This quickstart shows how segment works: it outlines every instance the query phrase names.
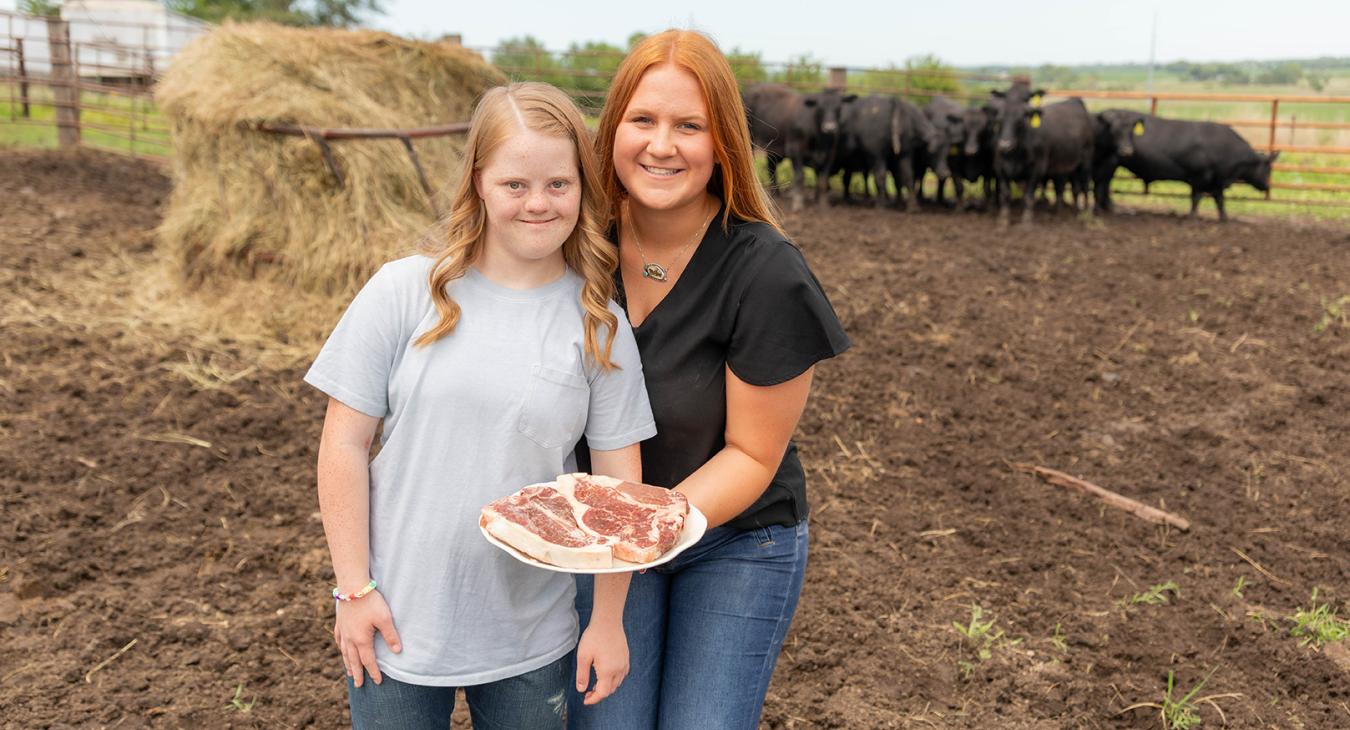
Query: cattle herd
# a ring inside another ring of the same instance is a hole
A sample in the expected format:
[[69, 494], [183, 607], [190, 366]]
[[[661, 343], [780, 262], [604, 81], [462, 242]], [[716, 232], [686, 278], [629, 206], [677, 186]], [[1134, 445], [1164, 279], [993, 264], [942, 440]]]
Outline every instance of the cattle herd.
[[1172, 179], [1190, 184], [1192, 217], [1205, 194], [1213, 197], [1221, 220], [1225, 220], [1224, 189], [1242, 181], [1263, 192], [1269, 189], [1271, 166], [1278, 154], [1259, 154], [1229, 126], [1211, 122], [1175, 120], [1114, 108], [1093, 115], [1079, 97], [1043, 104], [1045, 92], [1020, 81], [1005, 90], [992, 90], [986, 102], [967, 107], [937, 96], [922, 109], [907, 101], [879, 94], [861, 96], [834, 89], [804, 94], [780, 84], [759, 84], [744, 91], [751, 138], [764, 151], [771, 172], [785, 159], [792, 161], [793, 175], [789, 190], [793, 211], [803, 206], [806, 167], [816, 172], [815, 196], [820, 205], [829, 203], [828, 179], [842, 172], [844, 202], [852, 202], [851, 182], [857, 174], [874, 183], [873, 203], [879, 207], [891, 203], [886, 175], [894, 179], [895, 205], [914, 211], [922, 198], [923, 179], [931, 169], [937, 180], [936, 203], [943, 204], [949, 179], [957, 208], [973, 208], [977, 202], [965, 192], [966, 183], [981, 183], [984, 208], [997, 209], [1000, 223], [1007, 224], [1013, 183], [1021, 189], [1023, 222], [1031, 223], [1035, 191], [1055, 188], [1054, 209], [1062, 206], [1064, 189], [1070, 188], [1073, 210], [1111, 211], [1110, 183], [1118, 167], [1124, 167], [1145, 183]]

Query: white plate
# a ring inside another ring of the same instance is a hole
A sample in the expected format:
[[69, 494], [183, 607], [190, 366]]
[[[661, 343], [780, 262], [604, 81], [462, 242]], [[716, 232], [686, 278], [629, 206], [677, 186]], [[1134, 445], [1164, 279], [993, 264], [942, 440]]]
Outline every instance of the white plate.
[[479, 523], [480, 532], [492, 544], [503, 550], [514, 558], [526, 564], [550, 571], [579, 574], [605, 574], [637, 571], [661, 565], [671, 560], [701, 539], [708, 526], [706, 516], [691, 504], [681, 532], [675, 544], [667, 551], [655, 560], [645, 563], [636, 563], [615, 559], [611, 568], [573, 568], [557, 566], [539, 561], [521, 552], [493, 536]]

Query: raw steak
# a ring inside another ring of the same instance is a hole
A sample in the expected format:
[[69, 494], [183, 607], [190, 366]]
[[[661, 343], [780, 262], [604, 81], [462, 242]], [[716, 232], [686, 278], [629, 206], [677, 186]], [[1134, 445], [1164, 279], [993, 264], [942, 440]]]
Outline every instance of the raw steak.
[[572, 501], [576, 521], [583, 529], [600, 538], [608, 540], [616, 558], [635, 563], [646, 563], [658, 558], [673, 546], [680, 535], [689, 506], [684, 495], [667, 489], [615, 479], [610, 477], [573, 474], [560, 476], [556, 482], [558, 491]]
[[635, 563], [645, 563], [657, 559], [674, 545], [683, 527], [689, 504], [683, 495], [670, 490], [599, 476], [572, 474], [560, 476], [554, 483], [532, 485], [484, 507], [480, 523], [495, 538], [540, 561], [563, 567], [584, 569], [612, 567], [613, 558]]
[[554, 489], [552, 484], [541, 484], [524, 488], [511, 495], [490, 503], [483, 508], [479, 523], [494, 537], [539, 561], [559, 566], [579, 569], [612, 567], [612, 550], [594, 535], [581, 529], [576, 522], [571, 501]]

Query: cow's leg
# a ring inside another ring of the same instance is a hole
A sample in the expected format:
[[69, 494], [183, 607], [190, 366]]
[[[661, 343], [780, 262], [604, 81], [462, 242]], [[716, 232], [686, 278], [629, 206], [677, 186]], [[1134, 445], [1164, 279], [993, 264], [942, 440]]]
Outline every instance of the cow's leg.
[[817, 205], [822, 208], [829, 206], [829, 180], [835, 170], [831, 167], [827, 166], [816, 170], [816, 183], [815, 187], [816, 201]]
[[900, 160], [899, 167], [901, 179], [897, 181], [897, 196], [902, 188], [909, 192], [906, 199], [906, 212], [916, 212], [918, 205], [918, 188], [919, 182], [915, 180], [914, 167], [912, 158], [907, 157]]
[[1193, 219], [1197, 218], [1198, 214], [1198, 208], [1200, 201], [1204, 194], [1205, 193], [1197, 188], [1193, 187], [1191, 193], [1191, 205], [1189, 217]]
[[954, 174], [951, 178], [954, 194], [954, 209], [958, 210], [962, 208], [965, 202], [964, 189], [964, 183], [960, 176]]
[[1220, 222], [1226, 222], [1228, 219], [1226, 213], [1224, 201], [1224, 190], [1221, 188], [1214, 191], [1212, 195], [1215, 201], [1219, 216]]
[[1035, 192], [1039, 186], [1043, 192], [1048, 184], [1044, 181], [1037, 181], [1034, 176], [1029, 178], [1023, 192], [1023, 200], [1024, 206], [1021, 221], [1023, 225], [1029, 225], [1032, 223], [1035, 200]]
[[876, 208], [881, 208], [889, 202], [889, 197], [887, 191], [887, 172], [886, 165], [884, 160], [878, 160], [873, 164], [872, 173], [876, 190], [876, 195], [874, 203]]
[[1053, 206], [1053, 210], [1056, 214], [1063, 205], [1063, 195], [1065, 188], [1066, 181], [1062, 178], [1055, 178], [1053, 182], [1055, 194], [1055, 198]]
[[1092, 175], [1091, 166], [1085, 163], [1079, 167], [1077, 178], [1078, 186], [1082, 196], [1082, 208], [1091, 210], [1090, 198], [1092, 187]]
[[1110, 186], [1113, 175], [1109, 176], [1102, 174], [1092, 180], [1092, 190], [1096, 208], [1103, 213], [1110, 213], [1112, 208], [1112, 201], [1110, 197]]
[[1009, 223], [1010, 212], [1009, 209], [1011, 193], [1010, 189], [1010, 183], [1008, 179], [1000, 175], [996, 181], [998, 204], [998, 222], [1001, 227], [1006, 227]]

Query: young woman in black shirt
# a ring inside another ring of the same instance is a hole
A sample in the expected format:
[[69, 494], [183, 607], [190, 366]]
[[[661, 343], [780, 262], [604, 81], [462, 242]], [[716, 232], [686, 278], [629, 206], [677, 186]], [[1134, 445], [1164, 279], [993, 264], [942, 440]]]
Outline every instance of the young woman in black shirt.
[[[634, 577], [624, 615], [632, 668], [622, 686], [604, 703], [584, 707], [577, 692], [568, 703], [572, 728], [675, 729], [756, 728], [772, 672], [800, 595], [807, 553], [807, 508], [804, 474], [791, 438], [807, 400], [815, 363], [845, 351], [849, 343], [822, 289], [797, 248], [788, 241], [758, 181], [741, 97], [727, 61], [708, 38], [696, 32], [671, 30], [643, 40], [616, 72], [600, 122], [597, 142], [604, 180], [615, 211], [614, 236], [619, 245], [618, 293], [638, 342], [659, 435], [642, 443], [644, 482], [679, 490], [707, 516], [710, 528], [702, 540], [670, 563]], [[588, 577], [579, 578], [578, 609], [583, 625], [590, 617]], [[588, 677], [577, 676], [577, 688], [584, 691]]]

